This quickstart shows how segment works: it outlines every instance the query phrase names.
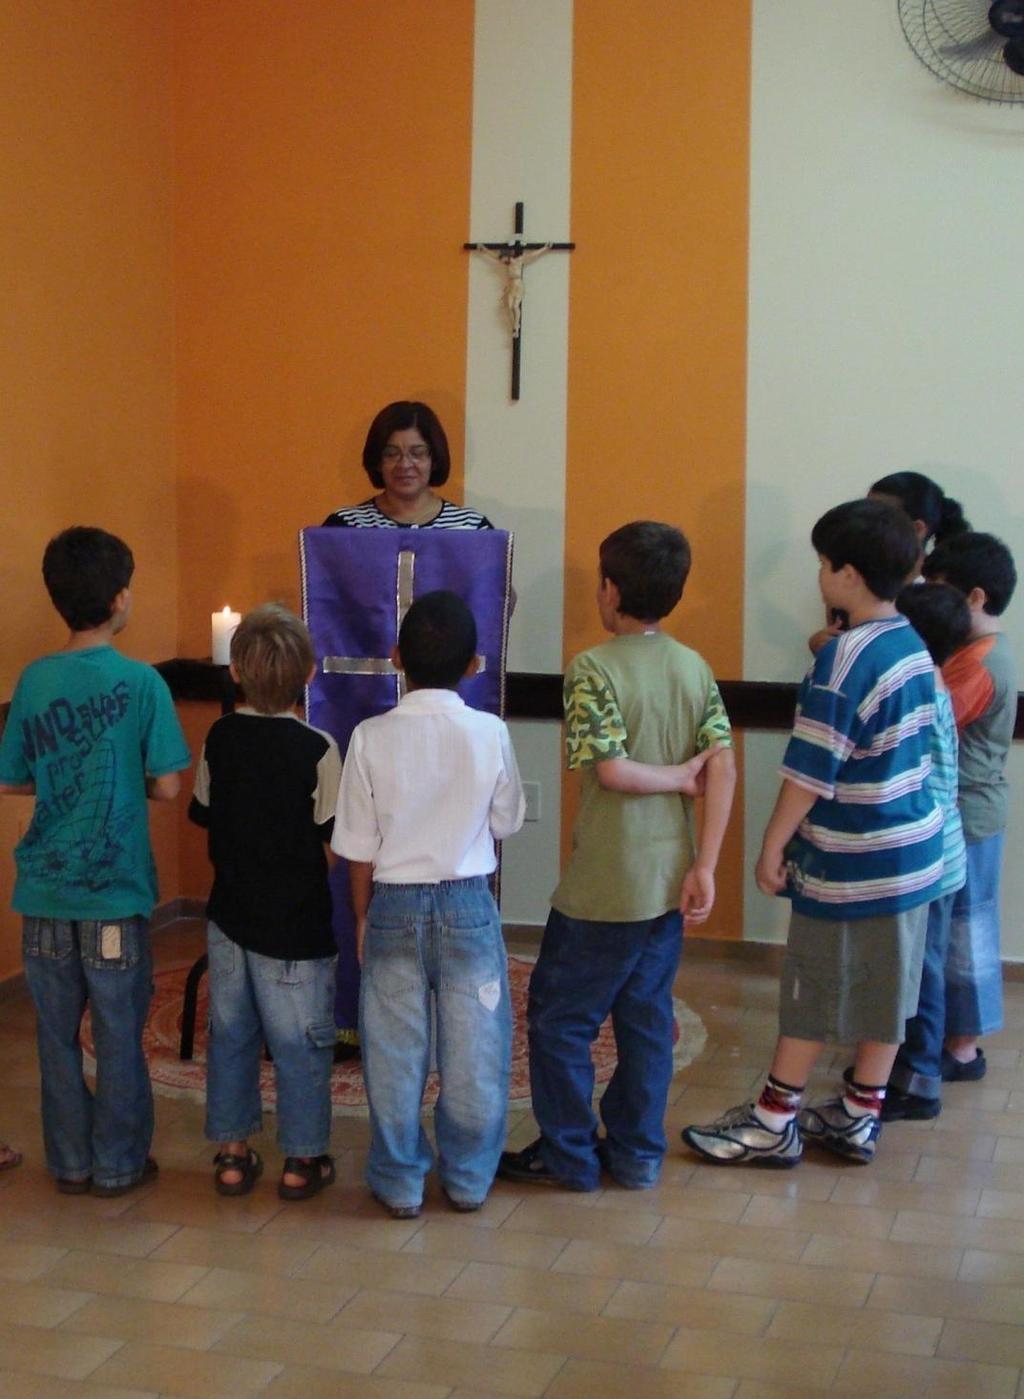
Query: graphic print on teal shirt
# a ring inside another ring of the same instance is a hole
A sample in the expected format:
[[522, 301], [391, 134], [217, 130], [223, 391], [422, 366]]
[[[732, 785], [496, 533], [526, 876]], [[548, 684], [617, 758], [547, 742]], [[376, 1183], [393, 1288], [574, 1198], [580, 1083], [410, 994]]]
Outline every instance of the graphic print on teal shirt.
[[120, 656], [112, 647], [41, 658], [26, 670], [16, 690], [0, 750], [0, 781], [35, 784], [36, 800], [31, 825], [16, 849], [18, 875], [14, 903], [19, 912], [51, 917], [118, 917], [148, 913], [156, 899], [155, 869], [149, 839], [144, 778], [187, 767], [190, 758], [165, 684], [152, 668]]

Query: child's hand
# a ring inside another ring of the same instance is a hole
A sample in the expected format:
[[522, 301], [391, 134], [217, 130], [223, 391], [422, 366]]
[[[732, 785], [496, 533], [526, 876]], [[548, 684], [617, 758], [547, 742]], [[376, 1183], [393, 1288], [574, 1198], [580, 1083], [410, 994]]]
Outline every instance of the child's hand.
[[786, 889], [787, 879], [786, 863], [783, 850], [765, 846], [762, 849], [756, 868], [755, 877], [757, 885], [761, 892], [768, 895], [775, 895]]
[[704, 795], [706, 783], [706, 764], [713, 755], [726, 745], [719, 743], [713, 745], [684, 763], [678, 765], [679, 783], [678, 789], [681, 794], [695, 797]]
[[841, 623], [836, 621], [817, 631], [808, 639], [808, 645], [811, 652], [815, 655], [830, 641], [835, 637], [842, 634], [844, 629]]
[[687, 925], [706, 921], [712, 909], [715, 898], [715, 884], [714, 875], [711, 870], [694, 865], [687, 872], [683, 880], [680, 904], [680, 910]]

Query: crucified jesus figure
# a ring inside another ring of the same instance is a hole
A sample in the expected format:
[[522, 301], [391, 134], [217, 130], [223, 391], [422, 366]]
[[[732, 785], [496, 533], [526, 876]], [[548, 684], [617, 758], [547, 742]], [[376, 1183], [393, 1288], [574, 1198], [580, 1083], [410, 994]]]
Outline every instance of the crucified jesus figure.
[[499, 250], [483, 244], [476, 244], [474, 250], [503, 266], [505, 280], [500, 302], [508, 318], [513, 338], [517, 339], [520, 333], [524, 292], [523, 270], [526, 265], [540, 258], [552, 249], [552, 244], [548, 243], [532, 250], [515, 251], [515, 244], [510, 244], [507, 249]]

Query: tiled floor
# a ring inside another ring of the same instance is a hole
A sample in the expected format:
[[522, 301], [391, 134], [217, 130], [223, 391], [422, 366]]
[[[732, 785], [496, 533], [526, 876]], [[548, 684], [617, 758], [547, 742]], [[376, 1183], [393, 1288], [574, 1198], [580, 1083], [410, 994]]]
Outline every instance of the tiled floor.
[[[456, 1216], [433, 1190], [420, 1220], [392, 1223], [359, 1184], [367, 1127], [361, 1119], [336, 1119], [339, 1184], [314, 1201], [283, 1206], [273, 1188], [279, 1161], [264, 1137], [269, 1172], [250, 1197], [234, 1202], [214, 1195], [199, 1105], [158, 1097], [159, 1183], [114, 1201], [58, 1196], [40, 1166], [38, 1094], [31, 1009], [20, 999], [0, 1005], [0, 1131], [26, 1151], [26, 1165], [0, 1177], [0, 1395], [21, 1397], [270, 1396], [280, 1399], [436, 1399], [466, 1395], [546, 1395], [561, 1399], [769, 1399], [817, 1394], [1024, 1397], [1024, 984], [1008, 985], [1008, 1027], [987, 1044], [990, 1072], [982, 1084], [950, 1086], [938, 1121], [888, 1126], [875, 1164], [863, 1168], [809, 1156], [793, 1173], [710, 1168], [683, 1154], [677, 1130], [741, 1099], [757, 1084], [774, 1036], [775, 977], [738, 962], [701, 957], [685, 964], [679, 989], [709, 1028], [707, 1050], [675, 1081], [669, 1113], [671, 1151], [658, 1190], [632, 1194], [612, 1187], [586, 1196], [497, 1185], [480, 1216]], [[199, 941], [196, 926], [180, 926], [157, 939], [161, 955], [177, 956]], [[531, 1139], [531, 1120], [518, 1113], [510, 1126], [515, 1145]]]

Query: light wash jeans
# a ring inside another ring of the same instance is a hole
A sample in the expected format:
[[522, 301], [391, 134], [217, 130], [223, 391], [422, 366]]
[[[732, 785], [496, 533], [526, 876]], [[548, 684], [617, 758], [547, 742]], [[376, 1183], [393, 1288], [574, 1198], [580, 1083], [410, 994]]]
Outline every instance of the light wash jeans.
[[966, 1036], [986, 1034], [1001, 1029], [1003, 1022], [1002, 973], [1000, 955], [1000, 879], [1005, 835], [999, 833], [982, 840], [967, 843], [967, 877], [965, 885], [954, 896], [946, 970], [946, 1036]]
[[[153, 1101], [142, 1037], [152, 993], [152, 968], [146, 919], [69, 921], [24, 917], [23, 950], [26, 980], [36, 1009], [45, 1156], [49, 1171], [58, 1180], [80, 1181], [90, 1178], [105, 1186], [129, 1185], [141, 1177], [153, 1134]], [[86, 1005], [90, 1007], [97, 1068], [95, 1093], [85, 1083], [79, 1034]]]
[[504, 1141], [511, 1054], [511, 1012], [506, 957], [498, 911], [484, 877], [429, 884], [375, 884], [369, 911], [363, 958], [359, 1027], [372, 1133], [365, 1178], [371, 1190], [387, 1204], [410, 1207], [421, 1203], [425, 1177], [433, 1165], [433, 1151], [421, 1121], [422, 1096], [430, 1064], [431, 1002], [436, 1005], [437, 1057], [441, 1086], [434, 1116], [441, 1182], [451, 1199], [460, 1203], [480, 1203], [491, 1187]]
[[899, 1048], [889, 1080], [890, 1085], [903, 1092], [930, 1099], [941, 1099], [941, 1059], [946, 1027], [946, 969], [952, 912], [957, 894], [952, 891], [932, 901], [929, 905], [921, 984], [916, 1015], [906, 1021], [905, 1041]]
[[284, 1156], [314, 1157], [328, 1151], [331, 1122], [330, 1082], [335, 1034], [332, 1011], [335, 957], [291, 961], [269, 957], [241, 948], [211, 922], [207, 926], [209, 965], [209, 1025], [206, 1137], [215, 1143], [246, 1139], [261, 1129], [260, 1063], [264, 1040], [273, 1058], [277, 1095], [277, 1143]]

